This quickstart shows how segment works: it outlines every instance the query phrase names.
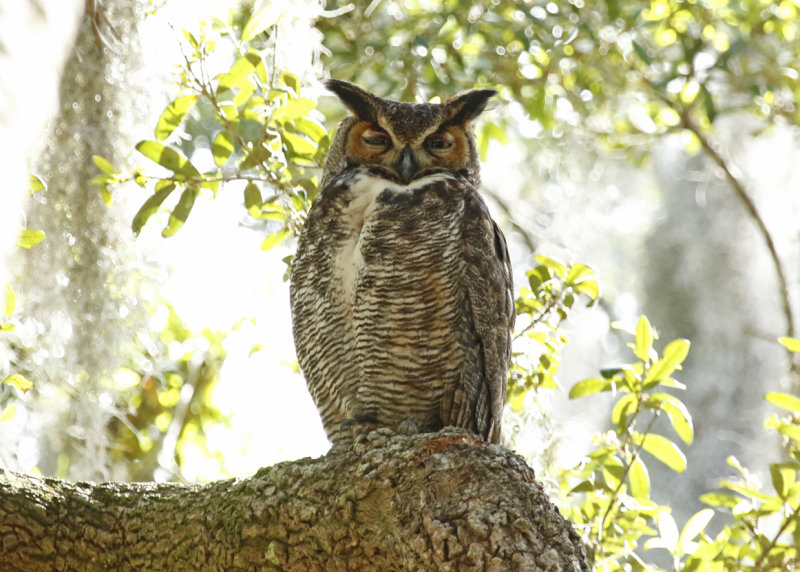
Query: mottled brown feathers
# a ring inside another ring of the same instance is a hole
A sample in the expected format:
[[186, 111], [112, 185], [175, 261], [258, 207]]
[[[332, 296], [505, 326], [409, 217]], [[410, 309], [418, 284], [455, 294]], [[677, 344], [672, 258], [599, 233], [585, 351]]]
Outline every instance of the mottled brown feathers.
[[504, 239], [478, 193], [479, 169], [476, 146], [468, 124], [482, 111], [494, 90], [472, 90], [441, 104], [411, 104], [383, 100], [354, 85], [330, 79], [327, 84], [354, 114], [341, 123], [327, 160], [322, 188], [307, 218], [293, 266], [291, 290], [294, 331], [298, 359], [330, 440], [338, 440], [343, 425], [387, 426], [398, 432], [434, 431], [450, 425], [466, 428], [494, 443], [499, 441], [514, 312], [510, 266]]

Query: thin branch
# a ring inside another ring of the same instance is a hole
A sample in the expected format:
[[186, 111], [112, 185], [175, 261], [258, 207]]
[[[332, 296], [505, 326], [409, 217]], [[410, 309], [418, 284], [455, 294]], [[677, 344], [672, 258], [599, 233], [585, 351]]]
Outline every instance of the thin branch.
[[[687, 116], [683, 114], [683, 126], [696, 136], [705, 152], [724, 173], [727, 180], [737, 196], [743, 204], [749, 215], [755, 222], [765, 242], [774, 265], [778, 280], [778, 284], [783, 311], [786, 323], [786, 336], [791, 337], [796, 337], [796, 332], [787, 277], [783, 264], [779, 255], [773, 238], [764, 220], [760, 214], [753, 200], [748, 193], [744, 185], [733, 172], [731, 167], [722, 155], [714, 146], [709, 139]], [[793, 355], [790, 351], [790, 362], [794, 363]]]

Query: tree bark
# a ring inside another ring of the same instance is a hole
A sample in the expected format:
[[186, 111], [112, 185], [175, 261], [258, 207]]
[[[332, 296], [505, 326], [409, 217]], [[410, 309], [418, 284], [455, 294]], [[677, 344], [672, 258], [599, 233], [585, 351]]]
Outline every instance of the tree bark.
[[336, 446], [324, 457], [295, 461], [261, 469], [255, 476], [200, 485], [137, 483], [75, 483], [0, 471], [0, 568], [5, 571], [184, 570], [279, 570], [296, 571], [339, 570], [588, 570], [578, 535], [550, 502], [524, 461], [503, 447], [486, 444], [459, 430], [450, 429], [434, 434], [401, 437], [382, 430], [371, 433], [364, 442]]

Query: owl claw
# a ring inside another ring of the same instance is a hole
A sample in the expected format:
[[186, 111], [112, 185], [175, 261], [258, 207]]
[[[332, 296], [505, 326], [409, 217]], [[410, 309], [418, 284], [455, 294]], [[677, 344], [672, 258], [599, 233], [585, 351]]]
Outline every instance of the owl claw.
[[381, 426], [375, 416], [364, 416], [357, 419], [346, 419], [341, 422], [339, 428], [339, 436], [345, 439], [351, 439], [354, 441], [362, 441], [366, 439], [367, 434]]

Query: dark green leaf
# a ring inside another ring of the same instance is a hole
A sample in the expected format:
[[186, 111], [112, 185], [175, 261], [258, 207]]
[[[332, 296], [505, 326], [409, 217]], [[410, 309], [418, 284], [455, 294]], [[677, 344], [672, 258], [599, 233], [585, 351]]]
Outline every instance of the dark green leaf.
[[260, 207], [263, 201], [262, 196], [260, 190], [256, 184], [250, 181], [245, 188], [244, 193], [244, 201], [245, 205], [248, 210], [254, 207]]

